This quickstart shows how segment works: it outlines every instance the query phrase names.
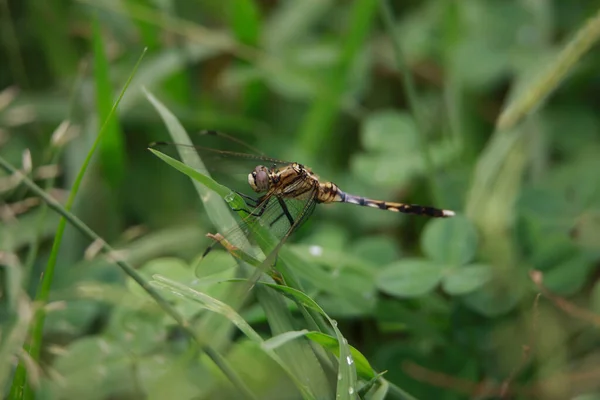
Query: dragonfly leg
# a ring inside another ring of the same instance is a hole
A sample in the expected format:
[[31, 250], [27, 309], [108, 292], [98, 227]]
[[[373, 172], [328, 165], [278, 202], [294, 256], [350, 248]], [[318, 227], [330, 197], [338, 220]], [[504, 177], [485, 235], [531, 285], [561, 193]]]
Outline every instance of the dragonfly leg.
[[242, 197], [246, 204], [251, 207], [255, 207], [258, 206], [258, 200], [250, 196], [244, 194], [240, 192], [236, 191], [236, 193]]
[[287, 217], [288, 221], [290, 224], [290, 226], [293, 226], [294, 222], [294, 220], [289, 211], [286, 204], [285, 203], [281, 198], [278, 198], [278, 202], [283, 212], [279, 215], [271, 222], [269, 226], [271, 227], [281, 219], [284, 215]]
[[287, 285], [283, 276], [279, 271], [274, 268], [271, 268], [271, 270], [269, 274], [274, 281], [280, 285], [285, 286]]
[[246, 209], [231, 209], [234, 211], [239, 212], [237, 211], [242, 211], [248, 214], [249, 215], [256, 217], [260, 217], [265, 211], [267, 207], [268, 203], [269, 202], [264, 202], [264, 203], [260, 208], [260, 209], [257, 213], [250, 211]]
[[278, 197], [277, 198], [278, 202], [283, 211], [283, 214], [279, 216], [276, 220], [271, 223], [271, 226], [280, 219], [282, 215], [285, 215], [288, 220], [290, 224], [290, 226], [293, 226], [295, 221], [294, 220], [289, 211], [286, 204], [285, 203], [282, 198]]
[[220, 244], [221, 243], [214, 238], [210, 236], [207, 236], [214, 240], [205, 250], [200, 258], [200, 260], [204, 259], [216, 246]]

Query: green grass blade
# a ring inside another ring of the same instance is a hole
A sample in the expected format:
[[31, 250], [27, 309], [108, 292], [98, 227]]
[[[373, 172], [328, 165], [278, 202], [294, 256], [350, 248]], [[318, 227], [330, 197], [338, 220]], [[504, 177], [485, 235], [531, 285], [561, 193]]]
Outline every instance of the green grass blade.
[[299, 301], [303, 305], [318, 312], [327, 318], [335, 333], [339, 345], [338, 366], [338, 378], [336, 392], [336, 399], [354, 399], [357, 395], [357, 373], [355, 364], [350, 347], [340, 331], [337, 327], [337, 321], [331, 319], [317, 303], [301, 291], [285, 286], [274, 284], [262, 283], [265, 285]]
[[5, 278], [5, 283], [4, 287], [6, 288], [5, 299], [6, 308], [3, 312], [2, 335], [0, 342], [0, 388], [5, 388], [7, 381], [11, 374], [15, 354], [18, 354], [24, 343], [32, 316], [32, 305], [22, 287], [22, 275], [23, 267], [19, 262], [17, 256], [11, 253], [0, 251], [0, 270]]
[[[31, 32], [40, 42], [45, 58], [44, 63], [50, 66], [55, 75], [67, 79], [71, 78], [73, 73], [77, 68], [79, 54], [73, 46], [69, 45], [71, 43], [72, 33], [69, 28], [72, 14], [70, 12], [72, 5], [67, 2], [33, 2], [28, 5], [28, 14], [32, 17], [29, 21]], [[50, 25], [53, 29], [47, 29]]]
[[535, 80], [524, 88], [519, 96], [508, 104], [497, 120], [497, 127], [502, 130], [509, 129], [519, 122], [523, 117], [529, 113], [554, 90], [555, 90], [562, 81], [586, 52], [597, 42], [600, 35], [600, 9], [595, 16], [589, 19], [585, 25], [578, 31], [573, 39], [562, 49], [553, 63]]
[[[203, 185], [202, 181], [195, 181], [201, 174], [207, 178], [204, 182], [212, 181], [200, 157], [192, 152], [181, 152], [180, 157], [185, 164], [197, 167], [201, 171], [195, 172], [193, 168], [180, 166], [178, 161], [171, 159], [174, 165], [179, 165], [176, 168], [193, 178], [194, 186], [205, 207], [210, 220], [220, 231], [225, 231], [235, 225], [235, 221], [228, 207], [219, 198], [214, 196], [212, 190], [215, 186], [208, 188]], [[191, 145], [192, 143], [187, 133], [175, 116], [157, 99], [156, 99], [149, 91], [144, 90], [147, 98], [161, 116], [174, 142], [186, 145]], [[218, 189], [216, 190], [222, 198], [232, 191], [230, 190], [226, 193]], [[165, 155], [160, 159], [167, 160], [164, 157], [171, 158]]]
[[152, 153], [174, 168], [200, 183], [209, 189], [217, 193], [221, 197], [225, 198], [232, 193], [231, 189], [224, 186], [215, 181], [207, 175], [201, 173], [195, 169], [190, 167], [186, 164], [172, 158], [167, 155], [152, 148], [148, 148]]
[[[315, 398], [302, 382], [301, 382], [288, 366], [267, 343], [232, 307], [221, 301], [189, 287], [159, 275], [154, 275], [153, 277], [158, 285], [166, 288], [189, 299], [199, 303], [205, 308], [226, 318], [242, 332], [246, 337], [259, 345], [264, 352], [280, 366], [295, 384], [298, 389], [302, 394], [304, 399], [313, 399]], [[239, 282], [247, 282], [244, 280], [235, 280]]]
[[[158, 156], [167, 163], [193, 179], [193, 183], [206, 209], [208, 217], [216, 228], [221, 232], [225, 232], [236, 225], [236, 221], [231, 214], [231, 210], [219, 198], [214, 196], [214, 191], [224, 200], [231, 204], [231, 208], [245, 208], [245, 204], [241, 198], [230, 189], [217, 183], [211, 178], [198, 154], [191, 152], [180, 152], [183, 163], [156, 151], [152, 152]], [[174, 142], [190, 146], [192, 143], [187, 133], [173, 114], [159, 101], [146, 90], [146, 95], [161, 116]], [[252, 228], [256, 240], [265, 253], [277, 246], [278, 241], [263, 227], [259, 224], [254, 224]], [[246, 217], [245, 213], [239, 212], [240, 217]]]
[[[74, 182], [65, 206], [66, 211], [71, 209], [88, 166], [91, 161], [92, 156], [100, 141], [109, 125], [108, 124], [132, 79], [145, 53], [144, 50], [112, 108], [86, 158]], [[44, 305], [48, 300], [53, 280], [56, 263], [66, 224], [66, 219], [61, 218], [56, 233], [49, 259], [44, 272], [42, 281], [36, 294], [36, 301]], [[30, 340], [26, 349], [32, 359], [36, 361], [39, 360], [45, 316], [44, 307], [40, 307], [35, 315], [31, 330]], [[27, 372], [23, 363], [20, 363], [15, 374], [11, 391], [11, 397], [19, 399], [24, 397], [31, 398], [32, 394], [26, 383]]]
[[[150, 284], [130, 265], [116, 257], [110, 257], [123, 271], [144, 289], [153, 300], [171, 317], [180, 325], [185, 333], [202, 347], [202, 348], [212, 360], [230, 380], [238, 390], [248, 398], [256, 398], [219, 353], [208, 346], [189, 328], [189, 324]], [[110, 246], [98, 235], [86, 225], [77, 217], [71, 213], [57, 201], [44, 192], [43, 190], [27, 177], [22, 174], [2, 157], [0, 157], [0, 166], [10, 173], [18, 175], [29, 189], [41, 198], [52, 209], [58, 213], [81, 233], [92, 241], [100, 242], [100, 249], [104, 254], [111, 255], [115, 253], [114, 249]], [[22, 398], [24, 392], [23, 387], [19, 387], [15, 388], [15, 377], [12, 389], [16, 391], [14, 397], [11, 392], [11, 399], [15, 399]], [[26, 378], [26, 370], [23, 370], [25, 373], [22, 378]], [[30, 391], [28, 395], [32, 395]]]
[[[204, 166], [198, 155], [191, 152], [182, 152], [181, 157], [185, 163], [198, 168], [184, 168], [175, 160], [169, 160], [170, 164], [193, 178], [198, 176], [199, 180], [193, 180], [196, 189], [206, 208], [207, 214], [215, 226], [222, 232], [235, 225], [235, 221], [228, 208], [219, 197], [215, 196], [213, 191], [200, 182], [206, 182], [212, 186], [216, 184], [207, 174]], [[294, 342], [282, 350], [282, 356], [302, 382], [309, 388], [314, 397], [321, 398], [329, 396], [328, 387], [320, 365], [317, 361], [308, 343], [302, 343]], [[267, 292], [262, 287], [257, 287], [257, 297], [266, 314], [274, 334], [278, 334], [293, 329], [295, 321], [286, 306], [276, 294]], [[147, 97], [161, 116], [174, 142], [182, 144], [191, 144], [189, 137], [174, 115], [150, 93], [146, 92]], [[269, 231], [257, 223], [251, 227], [253, 235], [261, 249], [266, 253], [271, 249], [275, 248], [279, 242]], [[201, 330], [210, 333], [210, 337], [223, 340], [230, 328], [228, 324], [224, 325], [221, 319], [210, 318], [214, 314], [208, 314]], [[236, 309], [247, 295], [248, 289], [236, 284], [226, 298], [232, 308]], [[217, 189], [221, 195], [225, 195], [225, 191], [218, 185]], [[259, 263], [259, 269], [263, 269], [263, 263]], [[196, 173], [206, 176], [200, 178]], [[160, 158], [166, 160], [165, 155]]]
[[[145, 46], [149, 49], [151, 53], [155, 50], [160, 50], [161, 44], [161, 29], [158, 27], [145, 21], [141, 21], [132, 17], [132, 22], [137, 26], [139, 34]], [[123, 3], [122, 5], [125, 9], [129, 9], [130, 15], [135, 15], [135, 5], [147, 7], [151, 5], [151, 0], [130, 0]]]
[[230, 24], [235, 35], [240, 42], [249, 45], [257, 45], [259, 41], [261, 24], [260, 13], [258, 6], [254, 0], [232, 0], [231, 5], [229, 8], [229, 16]]
[[353, 4], [348, 25], [349, 32], [345, 35], [338, 66], [331, 71], [331, 78], [328, 83], [329, 90], [322, 91], [310, 109], [300, 129], [298, 136], [299, 146], [308, 154], [313, 154], [327, 143], [332, 131], [332, 127], [339, 109], [341, 97], [343, 96], [349, 71], [356, 56], [362, 48], [371, 28], [378, 0], [357, 0]]
[[[363, 379], [367, 381], [374, 378], [376, 374], [369, 363], [365, 356], [352, 346], [348, 346], [353, 359], [355, 361], [357, 374]], [[339, 350], [340, 344], [337, 338], [318, 332], [309, 332], [306, 336], [311, 340], [327, 349], [339, 357]]]
[[104, 121], [105, 126], [99, 148], [101, 166], [109, 183], [115, 188], [122, 180], [124, 176], [125, 156], [123, 134], [118, 120], [115, 116], [116, 110], [113, 110], [112, 91], [112, 87], [109, 75], [109, 63], [105, 53], [100, 24], [95, 16], [92, 23], [93, 31], [94, 75], [96, 108], [99, 121]]

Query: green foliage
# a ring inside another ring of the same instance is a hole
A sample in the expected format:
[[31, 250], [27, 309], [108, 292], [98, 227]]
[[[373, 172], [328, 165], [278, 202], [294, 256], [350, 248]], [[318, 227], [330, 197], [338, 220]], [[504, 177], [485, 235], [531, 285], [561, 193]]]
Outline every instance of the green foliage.
[[423, 232], [422, 237], [422, 245], [424, 253], [433, 260], [439, 263], [445, 263], [453, 265], [461, 265], [472, 261], [477, 251], [478, 239], [476, 230], [472, 223], [465, 217], [460, 215], [448, 220], [433, 220], [428, 223]]
[[403, 297], [415, 297], [430, 293], [441, 280], [443, 271], [439, 264], [425, 260], [417, 259], [405, 259], [392, 264], [380, 272], [378, 276], [378, 285], [379, 289], [387, 293]]
[[[3, 2], [0, 19], [0, 163], [0, 391], [6, 398], [184, 398], [329, 399], [596, 398], [597, 326], [600, 320], [600, 286], [597, 280], [600, 257], [600, 119], [597, 112], [598, 55], [590, 51], [600, 32], [597, 6], [588, 2], [432, 1], [413, 2], [304, 0], [300, 1], [66, 0], [58, 2]], [[150, 142], [171, 141], [249, 152], [235, 142], [196, 133], [205, 129], [221, 130], [272, 157], [300, 162], [349, 193], [384, 200], [456, 210], [454, 218], [430, 219], [346, 204], [321, 205], [275, 256], [264, 258], [279, 242], [262, 225], [250, 226], [250, 236], [259, 244], [239, 262], [220, 247], [204, 255], [212, 241], [204, 235], [231, 230], [245, 214], [230, 211], [246, 204], [229, 183], [240, 177], [244, 189], [249, 170], [185, 151], [175, 156]]]

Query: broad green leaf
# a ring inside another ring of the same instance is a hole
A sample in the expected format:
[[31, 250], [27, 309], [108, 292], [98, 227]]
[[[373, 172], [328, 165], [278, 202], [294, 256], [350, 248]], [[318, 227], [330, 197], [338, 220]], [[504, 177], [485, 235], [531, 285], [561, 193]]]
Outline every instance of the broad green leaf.
[[[367, 183], [391, 186], [403, 186], [414, 176], [428, 172], [420, 147], [414, 120], [408, 113], [401, 113], [394, 111], [381, 111], [368, 116], [361, 130], [361, 136], [366, 152], [355, 155], [352, 159], [351, 171]], [[453, 142], [447, 140], [431, 144], [428, 151], [434, 166], [444, 165], [456, 158], [460, 150]]]
[[72, 343], [56, 361], [54, 367], [58, 375], [71, 377], [58, 387], [58, 396], [62, 398], [103, 398], [115, 396], [121, 391], [130, 387], [130, 380], [135, 379], [131, 369], [132, 357], [125, 350], [120, 343], [108, 338], [96, 336], [88, 336]]
[[373, 264], [378, 266], [387, 264], [397, 260], [401, 257], [401, 251], [399, 247], [389, 236], [384, 236], [378, 237], [374, 236], [370, 236], [365, 238], [357, 240], [353, 245], [351, 251], [352, 253]]
[[566, 260], [559, 263], [549, 270], [544, 272], [544, 285], [553, 292], [560, 295], [571, 295], [576, 293], [586, 284], [588, 276], [594, 268], [595, 264], [594, 259], [585, 254], [578, 253]]
[[497, 284], [493, 280], [479, 289], [464, 296], [463, 300], [468, 307], [481, 314], [490, 318], [500, 316], [506, 314], [514, 308], [527, 290], [527, 288], [523, 281], [516, 281], [512, 284], [507, 283]]
[[412, 154], [407, 154], [400, 157], [395, 153], [378, 154], [364, 153], [358, 154], [352, 158], [351, 168], [352, 174], [362, 181], [382, 186], [404, 186], [415, 176], [423, 169], [423, 161], [421, 155], [413, 151]]
[[368, 116], [362, 128], [362, 141], [366, 149], [374, 151], [378, 151], [400, 155], [397, 153], [406, 154], [410, 154], [418, 149], [418, 140], [415, 122], [413, 118], [407, 113], [388, 110], [375, 113]]
[[481, 287], [491, 280], [493, 276], [493, 269], [491, 266], [483, 264], [474, 264], [470, 265], [462, 266], [452, 268], [446, 272], [442, 282], [442, 286], [445, 292], [452, 295], [462, 295], [473, 291]]
[[427, 256], [433, 260], [448, 265], [462, 265], [471, 261], [476, 254], [478, 242], [478, 236], [475, 227], [466, 217], [460, 215], [449, 219], [434, 219], [428, 222], [424, 230], [421, 240], [422, 249]]
[[423, 259], [405, 259], [389, 265], [380, 271], [377, 277], [377, 284], [379, 289], [388, 294], [400, 297], [416, 297], [424, 295], [430, 292], [436, 287], [443, 277], [443, 268], [440, 264]]

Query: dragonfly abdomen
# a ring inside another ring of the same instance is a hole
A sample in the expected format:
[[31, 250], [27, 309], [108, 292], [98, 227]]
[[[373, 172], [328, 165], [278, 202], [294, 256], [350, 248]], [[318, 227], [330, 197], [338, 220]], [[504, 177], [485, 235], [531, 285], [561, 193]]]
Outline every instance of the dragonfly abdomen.
[[345, 193], [338, 189], [337, 192], [339, 200], [333, 200], [342, 202], [386, 210], [394, 212], [399, 212], [408, 214], [421, 215], [441, 218], [454, 216], [456, 214], [452, 211], [434, 208], [432, 207], [410, 204], [391, 202], [370, 199]]

